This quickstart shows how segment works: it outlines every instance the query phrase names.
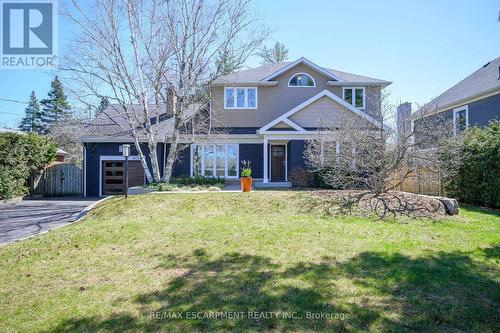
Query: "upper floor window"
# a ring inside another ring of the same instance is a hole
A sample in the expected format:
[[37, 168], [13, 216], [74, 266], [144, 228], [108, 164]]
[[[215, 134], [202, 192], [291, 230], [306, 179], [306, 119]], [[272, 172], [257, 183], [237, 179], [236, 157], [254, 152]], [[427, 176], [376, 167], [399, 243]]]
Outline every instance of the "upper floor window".
[[460, 107], [453, 110], [453, 119], [454, 131], [454, 135], [456, 135], [464, 130], [465, 130], [469, 123], [468, 120], [468, 106], [462, 106], [464, 107]]
[[288, 83], [289, 88], [290, 87], [316, 87], [315, 82], [313, 78], [309, 75], [305, 73], [297, 73], [291, 77]]
[[365, 107], [365, 88], [363, 87], [344, 87], [343, 90], [343, 99], [348, 103], [360, 109], [364, 109]]
[[225, 109], [257, 109], [257, 87], [225, 87], [224, 95], [225, 103]]

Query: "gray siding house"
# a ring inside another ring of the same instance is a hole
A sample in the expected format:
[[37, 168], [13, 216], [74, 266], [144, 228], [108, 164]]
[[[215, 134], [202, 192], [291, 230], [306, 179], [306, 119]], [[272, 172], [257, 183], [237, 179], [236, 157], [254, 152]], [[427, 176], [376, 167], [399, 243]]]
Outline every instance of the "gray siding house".
[[[290, 186], [288, 179], [289, 172], [295, 168], [305, 167], [303, 153], [306, 140], [315, 136], [322, 121], [335, 124], [345, 114], [356, 117], [372, 126], [380, 126], [380, 91], [392, 82], [348, 73], [322, 67], [304, 58], [292, 62], [280, 62], [238, 72], [220, 77], [212, 85], [212, 99], [210, 105], [211, 123], [214, 133], [206, 136], [201, 142], [191, 142], [188, 136], [181, 140], [185, 147], [173, 170], [173, 176], [211, 176], [238, 179], [241, 160], [251, 161], [254, 178], [263, 184], [274, 184], [282, 186]], [[123, 172], [120, 146], [131, 141], [115, 124], [100, 125], [100, 134], [85, 135], [82, 140], [84, 147], [84, 191], [86, 196], [98, 196], [120, 192]], [[164, 138], [157, 148], [157, 155], [163, 168], [168, 148], [169, 118], [157, 123]], [[132, 168], [137, 183], [144, 182], [144, 177], [137, 177], [137, 172], [142, 166], [137, 162]]]
[[[450, 136], [455, 135], [464, 129], [469, 126], [478, 126], [483, 127], [488, 125], [491, 120], [500, 120], [500, 57], [489, 62], [473, 73], [437, 97], [420, 109], [415, 112], [412, 117], [415, 128], [415, 133], [418, 141], [419, 127], [432, 127], [432, 124], [436, 124], [436, 131], [443, 132], [442, 134]], [[433, 140], [435, 145], [438, 140]]]

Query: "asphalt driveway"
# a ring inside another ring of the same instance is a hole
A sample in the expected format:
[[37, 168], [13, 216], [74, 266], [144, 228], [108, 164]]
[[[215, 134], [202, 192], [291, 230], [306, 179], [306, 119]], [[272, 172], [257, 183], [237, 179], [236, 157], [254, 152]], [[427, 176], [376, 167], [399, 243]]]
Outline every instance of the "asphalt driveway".
[[20, 202], [11, 204], [0, 204], [0, 244], [5, 244], [20, 239], [42, 233], [54, 228], [74, 222], [82, 211], [100, 198], [45, 198], [38, 200], [24, 200]]

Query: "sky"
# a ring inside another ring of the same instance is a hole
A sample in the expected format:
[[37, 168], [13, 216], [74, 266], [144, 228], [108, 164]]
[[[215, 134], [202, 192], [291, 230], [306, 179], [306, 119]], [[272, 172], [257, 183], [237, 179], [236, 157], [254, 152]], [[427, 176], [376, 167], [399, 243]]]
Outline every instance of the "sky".
[[[308, 0], [255, 0], [253, 6], [264, 25], [274, 30], [267, 44], [271, 46], [276, 41], [284, 43], [289, 50], [289, 61], [305, 57], [320, 66], [391, 81], [391, 85], [387, 88], [390, 92], [390, 101], [394, 104], [405, 101], [413, 102], [413, 108], [437, 96], [491, 60], [500, 56], [500, 0], [451, 1], [447, 0], [366, 1]], [[23, 115], [26, 104], [2, 101], [6, 99], [26, 102], [31, 91], [35, 91], [39, 99], [46, 97], [52, 79], [58, 71], [16, 70], [0, 70], [0, 127], [16, 127]], [[75, 30], [64, 20], [59, 21], [59, 53], [64, 52], [65, 40], [71, 38], [70, 32]], [[250, 59], [247, 65], [251, 67], [259, 64], [258, 59]]]

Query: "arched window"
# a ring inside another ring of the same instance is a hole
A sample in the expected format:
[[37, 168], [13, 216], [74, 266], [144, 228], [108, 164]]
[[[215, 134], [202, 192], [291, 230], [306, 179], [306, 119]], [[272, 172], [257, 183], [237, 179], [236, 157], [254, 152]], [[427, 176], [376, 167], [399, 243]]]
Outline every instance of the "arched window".
[[289, 87], [316, 87], [315, 82], [311, 76], [305, 73], [297, 73], [292, 76], [289, 81], [288, 84]]

